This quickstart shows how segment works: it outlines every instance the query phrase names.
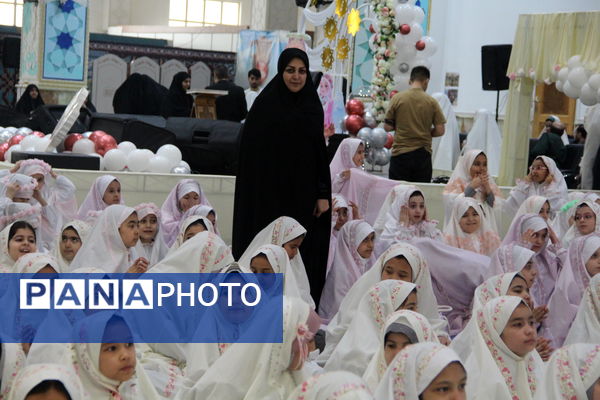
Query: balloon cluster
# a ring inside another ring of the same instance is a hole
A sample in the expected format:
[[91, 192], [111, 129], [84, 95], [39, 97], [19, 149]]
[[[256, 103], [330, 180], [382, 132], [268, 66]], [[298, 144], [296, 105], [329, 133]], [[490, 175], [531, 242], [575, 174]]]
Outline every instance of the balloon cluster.
[[346, 110], [347, 114], [344, 118], [342, 126], [350, 135], [355, 136], [357, 135], [360, 129], [366, 126], [370, 126], [375, 127], [377, 124], [376, 120], [370, 112], [365, 112], [364, 104], [359, 99], [350, 99], [346, 104]]
[[0, 161], [10, 160], [11, 154], [14, 151], [45, 151], [51, 139], [51, 135], [45, 135], [41, 132], [37, 131], [33, 131], [29, 128], [25, 127], [18, 128], [14, 127], [10, 127], [4, 128], [0, 127]]
[[592, 106], [600, 102], [600, 73], [594, 73], [589, 69], [585, 68], [581, 61], [581, 56], [575, 55], [569, 59], [567, 65], [558, 70], [556, 76], [556, 88], [569, 97], [574, 98], [579, 98], [582, 103], [587, 106]]

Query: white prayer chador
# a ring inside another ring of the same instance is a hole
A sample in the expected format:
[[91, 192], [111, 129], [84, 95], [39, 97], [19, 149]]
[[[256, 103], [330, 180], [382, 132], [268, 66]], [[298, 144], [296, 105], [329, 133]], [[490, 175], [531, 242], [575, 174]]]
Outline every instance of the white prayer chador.
[[[399, 243], [390, 247], [385, 253], [381, 255], [375, 263], [352, 287], [342, 302], [339, 311], [328, 325], [326, 333], [326, 347], [317, 360], [323, 366], [348, 329], [363, 296], [369, 289], [382, 280], [382, 274], [384, 267], [388, 261], [396, 257], [403, 256], [411, 266], [413, 282], [417, 287], [418, 306], [421, 313], [428, 319], [435, 331], [437, 336], [447, 336], [447, 322], [440, 317], [437, 303], [432, 286], [430, 273], [424, 258], [416, 247], [406, 243]], [[388, 314], [395, 310], [391, 309]]]
[[[260, 246], [267, 244], [273, 244], [282, 246], [286, 243], [306, 234], [307, 230], [293, 218], [284, 216], [278, 218], [271, 223], [257, 234], [239, 260], [239, 264], [243, 266], [250, 265], [249, 258]], [[290, 261], [291, 267], [291, 271], [294, 275], [302, 299], [306, 302], [314, 309], [315, 303], [310, 294], [310, 285], [304, 264], [299, 251], [296, 256]]]
[[[16, 261], [10, 255], [8, 250], [10, 229], [11, 229], [14, 223], [13, 222], [0, 231], [0, 272], [11, 272], [12, 269]], [[32, 251], [36, 251], [35, 247]]]
[[19, 371], [25, 367], [27, 356], [24, 351], [21, 343], [6, 343], [2, 342], [0, 345], [1, 354], [0, 361], [0, 376], [1, 380], [0, 391], [0, 398], [7, 398], [12, 387], [14, 381]]
[[95, 267], [100, 268], [109, 273], [125, 273], [135, 260], [135, 255], [133, 250], [126, 247], [119, 233], [119, 226], [132, 214], [136, 212], [133, 208], [122, 205], [110, 205], [99, 216], [86, 241], [79, 250], [72, 262], [69, 269], [72, 270], [83, 267]]
[[137, 213], [138, 219], [140, 221], [149, 215], [155, 215], [157, 219], [157, 229], [156, 234], [152, 242], [148, 244], [142, 243], [141, 238], [138, 241], [135, 247], [136, 251], [138, 257], [143, 257], [147, 259], [150, 266], [154, 265], [160, 261], [166, 255], [169, 250], [164, 240], [164, 238], [160, 230], [160, 211], [156, 205], [152, 203], [143, 203], [136, 206], [135, 209]]
[[156, 273], [214, 273], [219, 272], [228, 265], [235, 261], [232, 255], [229, 247], [225, 244], [221, 238], [212, 232], [205, 231], [199, 233], [190, 239], [183, 243], [181, 247], [172, 253], [168, 254], [164, 259], [149, 270], [149, 272]]
[[[182, 221], [191, 216], [196, 215], [208, 218], [211, 212], [212, 212], [214, 216], [214, 220], [213, 227], [216, 234], [220, 236], [220, 233], [217, 226], [218, 220], [216, 212], [212, 206], [200, 204], [192, 207], [185, 212], [182, 217]], [[181, 227], [181, 222], [180, 225]]]
[[206, 399], [251, 400], [259, 399], [270, 400], [285, 400], [297, 385], [306, 379], [302, 371], [292, 371], [288, 369], [292, 360], [293, 342], [305, 343], [308, 330], [307, 323], [309, 316], [309, 307], [304, 301], [294, 298], [284, 298], [283, 307], [283, 343], [235, 343], [225, 352], [199, 380], [189, 382], [192, 386], [181, 390], [179, 400]]
[[197, 215], [192, 215], [183, 219], [180, 224], [176, 239], [168, 250], [167, 254], [170, 254], [179, 248], [185, 241], [186, 232], [189, 227], [193, 224], [201, 221], [209, 232], [215, 233], [213, 226], [209, 219], [205, 217]]
[[[102, 211], [109, 206], [109, 205], [104, 202], [103, 197], [108, 186], [114, 181], [120, 182], [115, 176], [109, 175], [104, 175], [99, 177], [95, 180], [86, 197], [80, 206], [77, 215], [77, 219], [87, 221], [95, 219], [97, 213]], [[123, 195], [121, 192], [120, 203], [122, 206], [124, 203]]]
[[351, 373], [342, 371], [337, 371], [317, 375], [312, 377], [299, 385], [290, 395], [287, 400], [373, 400], [373, 396], [363, 380], [359, 377]]
[[384, 375], [374, 395], [375, 400], [417, 400], [422, 393], [449, 364], [456, 363], [462, 364], [457, 354], [451, 349], [439, 343], [425, 342], [408, 346], [397, 354]]
[[600, 344], [600, 274], [596, 274], [589, 282], [589, 286], [585, 291], [580, 304], [576, 317], [572, 324], [564, 343], [566, 345], [577, 343], [589, 343]]
[[444, 114], [446, 120], [445, 129], [445, 133], [440, 137], [434, 137], [432, 140], [432, 165], [434, 170], [449, 171], [453, 171], [460, 154], [460, 130], [453, 107], [447, 95], [438, 92], [433, 94], [432, 97], [437, 100]]
[[52, 254], [58, 262], [61, 271], [71, 271], [70, 265], [72, 261], [69, 261], [64, 258], [61, 252], [60, 247], [62, 240], [62, 235], [64, 231], [68, 228], [72, 229], [76, 231], [79, 237], [82, 244], [85, 243], [92, 228], [89, 224], [83, 221], [79, 220], [72, 220], [64, 225], [56, 239]]
[[481, 109], [476, 112], [473, 125], [468, 134], [464, 147], [464, 151], [475, 149], [482, 149], [488, 157], [488, 171], [491, 176], [498, 176], [500, 167], [500, 152], [497, 150], [502, 148], [502, 135], [494, 118], [491, 112], [485, 109]]
[[465, 364], [468, 376], [467, 391], [468, 398], [476, 400], [482, 399], [499, 400], [531, 400], [541, 380], [543, 371], [543, 362], [535, 349], [523, 357], [518, 356], [509, 349], [502, 339], [501, 335], [515, 309], [521, 304], [525, 304], [520, 297], [510, 296], [502, 296], [491, 300], [473, 317], [477, 324], [476, 336], [472, 342], [473, 349]]
[[363, 376], [363, 378], [372, 391], [376, 390], [388, 366], [385, 359], [385, 337], [389, 329], [392, 324], [400, 324], [409, 328], [415, 333], [418, 343], [427, 342], [439, 342], [439, 341], [427, 319], [419, 313], [408, 310], [401, 310], [395, 312], [389, 316], [383, 328], [380, 332], [380, 339], [377, 352], [368, 365]]
[[535, 400], [563, 400], [561, 399], [585, 400], [592, 399], [593, 388], [600, 376], [600, 345], [588, 344], [574, 344], [556, 350], [552, 355], [547, 365], [543, 382], [538, 389], [535, 396]]
[[[590, 234], [600, 234], [600, 205], [592, 201], [586, 200], [581, 200], [574, 208], [573, 216], [575, 216], [578, 207], [582, 207], [583, 205], [587, 205], [591, 209], [595, 216], [596, 223], [594, 231]], [[569, 245], [575, 238], [583, 236], [579, 231], [575, 223], [573, 223], [562, 238], [563, 247], [564, 246], [568, 248]]]
[[[407, 282], [392, 280], [386, 280], [378, 283], [365, 293], [359, 304], [354, 317], [348, 329], [332, 353], [324, 367], [326, 371], [344, 370], [362, 376], [369, 362], [376, 352], [379, 346], [380, 332], [390, 313], [399, 308], [416, 288], [414, 284]], [[392, 304], [391, 308], [386, 306]]]
[[71, 400], [83, 400], [89, 398], [78, 377], [73, 369], [62, 365], [56, 364], [44, 363], [29, 365], [22, 369], [17, 375], [14, 380], [10, 393], [7, 398], [9, 400], [25, 400], [29, 392], [36, 386], [44, 381], [59, 381], [65, 388], [69, 395]]

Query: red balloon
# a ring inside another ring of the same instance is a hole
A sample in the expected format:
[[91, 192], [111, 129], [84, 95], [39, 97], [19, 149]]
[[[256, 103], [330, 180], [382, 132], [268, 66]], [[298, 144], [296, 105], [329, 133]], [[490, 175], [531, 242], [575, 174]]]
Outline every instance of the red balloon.
[[361, 128], [364, 127], [364, 119], [359, 115], [349, 115], [346, 120], [345, 124], [348, 131], [351, 135], [356, 135]]
[[22, 135], [15, 135], [8, 141], [9, 147], [20, 143], [24, 138], [24, 136]]
[[389, 96], [390, 100], [394, 95], [398, 93], [398, 91], [396, 90], [394, 90], [390, 92]]
[[72, 151], [74, 143], [79, 140], [83, 138], [83, 135], [82, 135], [78, 133], [72, 133], [67, 136], [64, 141], [64, 150], [67, 151]]
[[390, 150], [393, 144], [394, 139], [394, 135], [392, 133], [388, 132], [387, 135], [387, 140], [384, 146], [386, 148]]
[[399, 30], [401, 34], [406, 35], [410, 33], [411, 32], [411, 28], [410, 25], [406, 24], [402, 24]]
[[7, 142], [0, 144], [0, 161], [5, 161], [5, 153], [9, 148], [10, 146], [8, 142]]
[[113, 149], [117, 148], [117, 143], [115, 139], [111, 136], [107, 134], [105, 135], [100, 137], [96, 143], [96, 152], [101, 155], [104, 156], [105, 153], [110, 150]]
[[416, 42], [415, 46], [417, 50], [421, 51], [425, 49], [426, 45], [424, 41], [422, 40], [420, 40]]
[[353, 115], [362, 116], [364, 113], [364, 105], [360, 100], [356, 99], [350, 99], [346, 104], [346, 110], [349, 115]]
[[30, 134], [33, 135], [34, 135], [41, 138], [45, 137], [45, 134], [39, 131], [34, 131]]
[[369, 30], [372, 34], [376, 33], [376, 31], [373, 25], [372, 24], [369, 26]]
[[107, 135], [107, 133], [103, 131], [97, 130], [98, 131], [94, 131], [91, 135], [90, 133], [89, 139], [95, 143], [96, 144], [98, 144], [99, 139], [102, 137]]

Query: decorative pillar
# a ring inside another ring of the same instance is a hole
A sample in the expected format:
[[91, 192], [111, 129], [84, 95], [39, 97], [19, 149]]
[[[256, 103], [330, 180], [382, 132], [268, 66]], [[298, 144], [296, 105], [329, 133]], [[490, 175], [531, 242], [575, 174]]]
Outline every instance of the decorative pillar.
[[267, 16], [268, 0], [252, 0], [251, 29], [256, 30], [267, 30]]
[[82, 87], [87, 87], [88, 51], [89, 47], [88, 10], [88, 0], [41, 0], [25, 2], [23, 9], [23, 22], [21, 40], [20, 71], [19, 81], [17, 88], [19, 97], [28, 84], [36, 84], [40, 89], [45, 102], [49, 104], [68, 104], [74, 93]]

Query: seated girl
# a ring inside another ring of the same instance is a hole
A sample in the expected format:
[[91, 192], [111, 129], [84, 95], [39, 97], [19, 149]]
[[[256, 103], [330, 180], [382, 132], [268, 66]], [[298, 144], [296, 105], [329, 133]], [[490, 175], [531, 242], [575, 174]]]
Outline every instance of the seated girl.
[[87, 238], [91, 230], [91, 226], [87, 223], [79, 220], [74, 220], [64, 225], [60, 234], [57, 238], [52, 254], [56, 259], [60, 267], [61, 271], [71, 271], [70, 265], [83, 243]]
[[197, 215], [192, 215], [182, 220], [180, 224], [176, 239], [173, 243], [168, 251], [168, 255], [169, 254], [176, 250], [186, 241], [190, 239], [200, 232], [207, 231], [215, 234], [212, 224], [208, 218]]
[[37, 252], [36, 237], [36, 231], [28, 222], [22, 221], [16, 221], [3, 229], [0, 233], [0, 258], [0, 272], [12, 272], [15, 262], [21, 257], [26, 254]]
[[600, 274], [597, 274], [591, 278], [589, 284], [584, 293], [576, 315], [565, 340], [564, 345], [570, 345], [576, 343], [591, 343], [598, 344], [598, 332], [600, 332], [600, 315], [597, 314], [600, 307]]
[[356, 205], [354, 204], [349, 205], [345, 198], [339, 194], [332, 194], [332, 224], [329, 246], [329, 250], [327, 268], [327, 275], [330, 271], [337, 246], [337, 238], [340, 230], [349, 220], [360, 219]]
[[575, 206], [575, 210], [573, 218], [574, 222], [562, 238], [562, 243], [567, 248], [573, 239], [584, 236], [600, 233], [600, 206], [594, 202], [586, 200], [581, 201]]
[[102, 211], [111, 205], [124, 204], [123, 197], [121, 193], [121, 183], [117, 178], [111, 175], [104, 175], [97, 178], [94, 182], [88, 193], [79, 208], [77, 215], [77, 219], [86, 221], [92, 224]]
[[[23, 220], [28, 222], [39, 231], [43, 221], [43, 214], [47, 217], [49, 213], [45, 212], [40, 204], [30, 204], [34, 196], [37, 183], [34, 179], [28, 176], [20, 174], [11, 174], [3, 177], [0, 182], [0, 229], [2, 229], [11, 223], [19, 220]], [[40, 245], [45, 244], [49, 248], [48, 240], [55, 238], [50, 233], [43, 236], [46, 240], [43, 244], [41, 234], [38, 239]], [[46, 227], [45, 231], [48, 232], [48, 220], [46, 217], [44, 226]]]
[[[295, 281], [295, 277], [291, 271], [291, 265], [286, 251], [281, 246], [273, 245], [263, 245], [257, 249], [251, 257], [250, 266], [241, 266], [245, 269], [257, 274], [272, 273], [279, 273], [283, 275], [283, 294], [286, 296], [300, 298], [300, 292]], [[260, 283], [266, 283], [270, 280], [263, 277]], [[266, 290], [273, 292], [270, 288]]]
[[294, 400], [300, 399], [307, 400], [339, 399], [342, 400], [348, 399], [359, 400], [373, 400], [371, 392], [360, 377], [350, 373], [341, 371], [318, 374], [300, 383], [287, 399]]
[[220, 234], [217, 225], [217, 216], [216, 212], [212, 207], [207, 205], [200, 204], [191, 207], [184, 213], [182, 217], [182, 221], [186, 220], [190, 216], [196, 215], [200, 216], [205, 217], [212, 223], [215, 233], [220, 236]]
[[362, 168], [365, 156], [365, 146], [361, 139], [353, 138], [345, 138], [340, 144], [330, 164], [330, 169], [332, 185], [332, 193], [340, 193], [346, 181], [350, 178], [352, 169]]
[[149, 266], [154, 265], [164, 257], [169, 250], [160, 231], [160, 211], [154, 203], [143, 203], [135, 206], [139, 222], [139, 240], [136, 245], [135, 249], [138, 255], [145, 258], [149, 261]]
[[47, 364], [43, 363], [29, 365], [20, 370], [14, 379], [14, 382], [7, 398], [11, 400], [35, 400], [41, 398], [46, 398], [58, 400], [77, 400], [84, 399], [86, 395], [80, 380], [73, 369], [57, 364]]

